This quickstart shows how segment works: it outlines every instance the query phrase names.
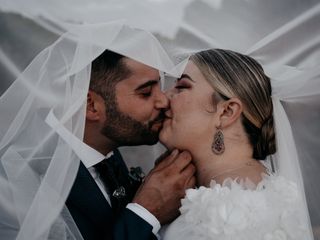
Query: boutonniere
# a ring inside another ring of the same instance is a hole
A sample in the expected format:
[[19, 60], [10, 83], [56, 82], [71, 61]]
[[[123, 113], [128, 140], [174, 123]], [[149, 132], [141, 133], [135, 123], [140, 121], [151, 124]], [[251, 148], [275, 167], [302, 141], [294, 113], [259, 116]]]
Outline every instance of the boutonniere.
[[134, 181], [135, 182], [142, 183], [145, 177], [145, 175], [141, 168], [141, 167], [137, 166], [139, 167], [131, 167], [129, 171], [129, 176], [130, 180]]

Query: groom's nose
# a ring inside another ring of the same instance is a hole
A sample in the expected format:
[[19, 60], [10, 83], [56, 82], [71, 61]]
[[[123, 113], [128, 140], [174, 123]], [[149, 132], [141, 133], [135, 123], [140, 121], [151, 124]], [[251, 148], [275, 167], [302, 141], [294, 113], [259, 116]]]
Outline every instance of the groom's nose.
[[164, 92], [160, 91], [159, 91], [157, 95], [157, 97], [155, 103], [155, 107], [158, 109], [164, 109], [168, 108], [169, 104], [169, 100]]

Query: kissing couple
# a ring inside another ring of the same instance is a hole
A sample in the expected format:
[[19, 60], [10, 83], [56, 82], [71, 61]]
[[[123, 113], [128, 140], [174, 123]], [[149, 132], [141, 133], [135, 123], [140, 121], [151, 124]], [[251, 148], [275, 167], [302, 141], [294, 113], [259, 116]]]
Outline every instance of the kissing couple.
[[[6, 197], [4, 224], [15, 226], [1, 230], [6, 239], [34, 239], [38, 236], [42, 239], [158, 239], [262, 239], [305, 239], [309, 232], [307, 214], [298, 184], [282, 175], [270, 163], [270, 157], [283, 147], [277, 139], [271, 81], [257, 60], [247, 55], [224, 49], [210, 49], [194, 53], [182, 64], [174, 64], [159, 43], [149, 33], [124, 26], [105, 25], [96, 26], [88, 25], [64, 35], [41, 53], [36, 58], [1, 98], [1, 108], [11, 109], [7, 117], [9, 131], [2, 140], [7, 143], [1, 149], [2, 161], [4, 189], [16, 193]], [[154, 145], [158, 140], [169, 149], [145, 178], [139, 169], [128, 170], [118, 149], [122, 146]], [[177, 77], [173, 87], [162, 92], [159, 70], [170, 73]], [[7, 211], [22, 195], [27, 201], [14, 211]], [[18, 215], [21, 222], [14, 223]], [[279, 163], [284, 159], [276, 158]]]

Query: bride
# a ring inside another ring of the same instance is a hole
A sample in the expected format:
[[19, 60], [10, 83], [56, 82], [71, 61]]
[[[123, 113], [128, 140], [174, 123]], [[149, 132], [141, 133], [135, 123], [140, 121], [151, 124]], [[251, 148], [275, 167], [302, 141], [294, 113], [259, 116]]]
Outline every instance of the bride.
[[164, 240], [189, 239], [215, 239], [219, 240], [228, 239], [261, 239], [265, 240], [278, 239], [305, 239], [308, 232], [307, 222], [303, 211], [302, 202], [296, 184], [284, 177], [276, 175], [264, 160], [276, 152], [276, 144], [270, 79], [266, 76], [260, 64], [250, 57], [233, 51], [218, 49], [213, 49], [200, 52], [192, 55], [183, 74], [177, 81], [175, 85], [168, 93], [170, 100], [170, 108], [166, 113], [166, 119], [160, 135], [160, 141], [170, 149], [176, 148], [186, 150], [192, 154], [197, 170], [197, 184], [200, 188], [187, 190], [185, 197], [182, 201], [181, 216], [177, 219], [162, 232]]

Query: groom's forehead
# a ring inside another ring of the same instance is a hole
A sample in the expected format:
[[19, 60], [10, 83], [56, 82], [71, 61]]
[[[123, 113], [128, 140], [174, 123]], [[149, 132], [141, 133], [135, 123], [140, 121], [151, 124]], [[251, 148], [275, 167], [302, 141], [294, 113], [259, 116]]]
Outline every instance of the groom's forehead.
[[119, 82], [124, 82], [131, 85], [143, 85], [151, 81], [155, 81], [159, 82], [160, 78], [159, 70], [156, 69], [137, 61], [129, 58], [124, 58], [123, 61], [130, 73], [129, 72], [128, 76], [121, 81]]
[[136, 60], [126, 57], [123, 60], [123, 62], [127, 68], [128, 70], [132, 72], [132, 74], [138, 74], [147, 73], [156, 72], [159, 76], [159, 70]]

